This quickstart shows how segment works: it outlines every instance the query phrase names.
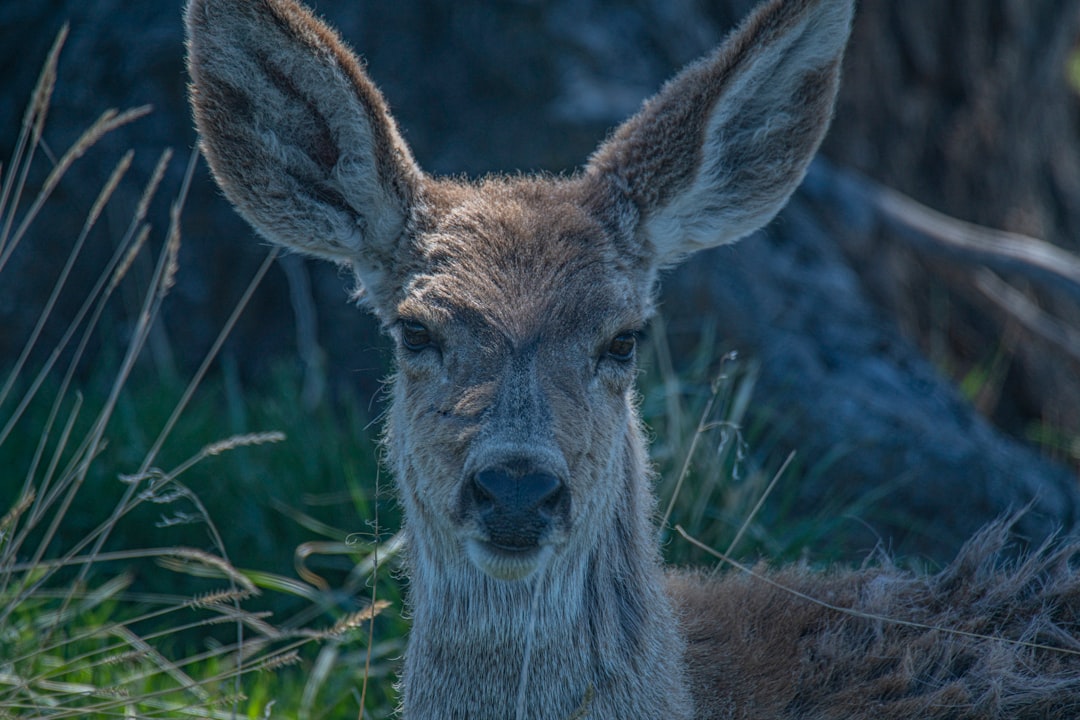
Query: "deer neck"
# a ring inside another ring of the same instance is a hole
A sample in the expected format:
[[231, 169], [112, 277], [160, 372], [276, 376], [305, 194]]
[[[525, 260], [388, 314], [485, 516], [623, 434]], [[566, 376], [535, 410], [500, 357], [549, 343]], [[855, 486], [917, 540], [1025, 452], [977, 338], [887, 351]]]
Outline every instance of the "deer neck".
[[589, 524], [588, 535], [558, 550], [539, 571], [520, 581], [505, 581], [490, 577], [472, 565], [453, 537], [440, 537], [430, 531], [435, 525], [415, 515], [406, 498], [412, 626], [402, 679], [404, 717], [408, 720], [427, 718], [483, 718], [658, 717], [678, 719], [691, 717], [690, 702], [682, 675], [683, 643], [674, 611], [664, 591], [664, 575], [652, 524], [653, 503], [638, 431], [634, 428], [617, 471], [624, 476], [623, 492], [607, 516]]

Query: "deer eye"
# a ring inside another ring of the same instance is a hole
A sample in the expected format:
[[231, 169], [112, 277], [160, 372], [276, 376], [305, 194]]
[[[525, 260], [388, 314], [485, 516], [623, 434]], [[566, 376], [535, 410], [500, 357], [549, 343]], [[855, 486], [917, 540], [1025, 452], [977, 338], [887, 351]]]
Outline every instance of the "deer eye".
[[400, 321], [401, 333], [401, 340], [404, 347], [408, 350], [414, 352], [419, 352], [433, 345], [433, 338], [431, 333], [426, 326], [416, 321], [404, 319]]
[[616, 336], [611, 340], [607, 349], [607, 353], [608, 357], [621, 362], [627, 362], [634, 359], [638, 336], [636, 332], [623, 332]]

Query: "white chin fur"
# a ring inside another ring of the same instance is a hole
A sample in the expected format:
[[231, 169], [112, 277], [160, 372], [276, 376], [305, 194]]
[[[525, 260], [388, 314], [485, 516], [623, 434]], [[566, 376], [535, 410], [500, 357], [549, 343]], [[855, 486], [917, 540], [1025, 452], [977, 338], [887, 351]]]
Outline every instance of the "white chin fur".
[[466, 551], [471, 562], [483, 572], [494, 578], [507, 581], [524, 579], [541, 567], [549, 558], [552, 551], [550, 546], [542, 546], [532, 550], [520, 552], [505, 551], [475, 539], [467, 539], [466, 544]]

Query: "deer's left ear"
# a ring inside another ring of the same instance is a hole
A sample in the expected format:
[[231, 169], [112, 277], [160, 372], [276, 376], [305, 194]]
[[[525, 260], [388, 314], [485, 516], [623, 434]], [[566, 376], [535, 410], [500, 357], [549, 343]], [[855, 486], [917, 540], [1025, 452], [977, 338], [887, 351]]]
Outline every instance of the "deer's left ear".
[[691, 252], [737, 240], [767, 223], [782, 207], [801, 180], [828, 127], [838, 86], [840, 65], [853, 14], [853, 0], [775, 0], [761, 7], [716, 52], [682, 71], [596, 151], [586, 169], [587, 181], [594, 187], [593, 201], [624, 218], [632, 214], [633, 233], [645, 246], [639, 249], [657, 266], [671, 265]]

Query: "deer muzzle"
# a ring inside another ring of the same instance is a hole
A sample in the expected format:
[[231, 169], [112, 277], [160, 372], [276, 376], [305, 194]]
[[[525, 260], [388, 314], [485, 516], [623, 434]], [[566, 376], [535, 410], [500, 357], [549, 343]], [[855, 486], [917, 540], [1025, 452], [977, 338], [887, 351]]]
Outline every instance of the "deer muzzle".
[[568, 495], [564, 483], [555, 475], [532, 468], [516, 468], [499, 466], [481, 470], [473, 474], [469, 482], [469, 502], [474, 515], [488, 536], [488, 542], [500, 550], [511, 552], [532, 550], [539, 545], [552, 522], [567, 503]]

